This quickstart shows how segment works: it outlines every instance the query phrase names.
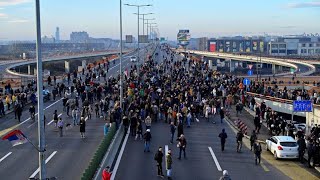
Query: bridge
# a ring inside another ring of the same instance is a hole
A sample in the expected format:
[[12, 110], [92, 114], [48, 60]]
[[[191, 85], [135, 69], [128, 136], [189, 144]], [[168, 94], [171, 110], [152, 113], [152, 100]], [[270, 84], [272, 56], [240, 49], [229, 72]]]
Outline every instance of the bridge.
[[[194, 54], [206, 57], [214, 57], [214, 58], [238, 61], [248, 62], [259, 63], [272, 64], [273, 73], [275, 69], [275, 65], [277, 65], [281, 67], [287, 67], [292, 68], [294, 69], [297, 76], [305, 76], [310, 75], [316, 72], [316, 69], [315, 64], [320, 64], [320, 62], [316, 62], [312, 61], [313, 62], [295, 60], [287, 59], [273, 58], [265, 57], [261, 57], [261, 61], [256, 57], [258, 56], [246, 55], [235, 55], [231, 54], [214, 52], [200, 51], [192, 50], [188, 50], [188, 53], [193, 54]], [[287, 76], [291, 74], [291, 72], [283, 72], [285, 73], [280, 73], [276, 75], [278, 76]], [[301, 72], [299, 71], [300, 67], [307, 69], [306, 71]], [[178, 50], [178, 52], [184, 52], [186, 51]], [[271, 75], [266, 75], [269, 76]]]

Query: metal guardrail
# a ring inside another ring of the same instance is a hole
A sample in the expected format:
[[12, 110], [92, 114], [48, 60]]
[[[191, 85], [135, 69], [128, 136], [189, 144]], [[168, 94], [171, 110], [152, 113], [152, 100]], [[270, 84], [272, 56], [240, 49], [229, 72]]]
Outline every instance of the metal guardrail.
[[[251, 96], [267, 100], [275, 102], [283, 103], [287, 104], [291, 104], [291, 105], [293, 104], [293, 100], [279, 98], [270, 96], [266, 96], [262, 94], [259, 94], [250, 92], [246, 92], [246, 94], [251, 95]], [[316, 104], [313, 104], [313, 107], [316, 108], [320, 108], [320, 105]]]

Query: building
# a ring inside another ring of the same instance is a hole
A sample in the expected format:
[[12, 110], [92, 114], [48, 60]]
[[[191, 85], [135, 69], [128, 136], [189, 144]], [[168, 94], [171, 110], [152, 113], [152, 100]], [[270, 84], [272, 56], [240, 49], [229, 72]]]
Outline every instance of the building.
[[89, 39], [89, 34], [87, 32], [83, 31], [81, 32], [72, 32], [70, 35], [70, 41], [74, 43], [84, 43], [88, 42], [90, 38]]
[[206, 37], [200, 37], [202, 38], [198, 38], [198, 50], [202, 51], [206, 51], [208, 49], [207, 46], [208, 38]]
[[320, 37], [314, 36], [297, 36], [295, 37], [280, 37], [273, 39], [272, 38], [270, 42], [268, 42], [268, 54], [274, 56], [316, 56], [320, 55]]
[[59, 27], [56, 27], [55, 38], [56, 42], [59, 43], [60, 41], [60, 36]]
[[263, 37], [247, 37], [238, 36], [234, 37], [227, 37], [217, 38], [211, 39], [207, 41], [207, 50], [211, 52], [216, 52], [235, 53], [245, 53], [252, 54], [261, 53], [265, 53], [265, 42]]
[[44, 36], [44, 38], [43, 36], [41, 42], [44, 43], [55, 43], [55, 38], [53, 36], [49, 37], [48, 36]]

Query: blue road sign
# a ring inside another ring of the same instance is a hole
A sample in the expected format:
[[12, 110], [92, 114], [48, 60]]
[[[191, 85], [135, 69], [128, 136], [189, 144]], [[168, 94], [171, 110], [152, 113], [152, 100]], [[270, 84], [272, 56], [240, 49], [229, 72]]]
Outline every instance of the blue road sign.
[[293, 103], [293, 111], [296, 112], [312, 112], [312, 101], [308, 100], [300, 100], [302, 101], [295, 100]]
[[247, 74], [249, 75], [247, 76], [252, 76], [253, 74], [253, 70], [248, 70]]
[[250, 85], [250, 80], [246, 78], [243, 80], [243, 84], [247, 86]]

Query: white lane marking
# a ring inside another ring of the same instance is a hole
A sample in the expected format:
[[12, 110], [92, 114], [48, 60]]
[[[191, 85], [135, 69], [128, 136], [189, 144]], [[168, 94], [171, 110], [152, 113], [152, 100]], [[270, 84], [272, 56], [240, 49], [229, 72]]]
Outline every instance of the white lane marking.
[[[126, 135], [120, 151], [115, 165], [113, 171], [111, 178], [111, 180], [115, 180], [115, 178], [118, 168], [120, 164], [121, 159], [126, 145], [127, 143], [128, 138], [130, 133], [127, 133]], [[127, 132], [130, 132], [130, 125], [129, 127]]]
[[208, 148], [215, 163], [217, 167], [218, 171], [222, 171], [221, 167], [213, 151], [211, 147], [208, 147]]
[[[49, 123], [46, 124], [49, 125], [53, 122], [54, 122], [53, 118]], [[59, 117], [63, 114], [61, 113], [57, 116]]]
[[13, 153], [11, 152], [8, 153], [0, 159], [0, 163], [1, 162], [5, 159], [10, 155]]
[[62, 97], [61, 99], [60, 99], [48, 106], [43, 110], [45, 110], [49, 108], [63, 99]]
[[[45, 161], [45, 164], [47, 164], [53, 157], [57, 152], [58, 151], [54, 151]], [[38, 168], [29, 178], [29, 179], [33, 178], [39, 173], [40, 169], [39, 166]]]
[[168, 145], [165, 145], [165, 158], [166, 170], [167, 168], [167, 162], [166, 164], [167, 160], [168, 149]]
[[[31, 119], [31, 117], [28, 118], [22, 122], [18, 124], [17, 123], [17, 127], [25, 123]], [[53, 105], [60, 101], [61, 99], [62, 101], [62, 98], [58, 100], [52, 104], [48, 106], [43, 110], [45, 110], [49, 108]], [[36, 115], [39, 113], [34, 114]]]

